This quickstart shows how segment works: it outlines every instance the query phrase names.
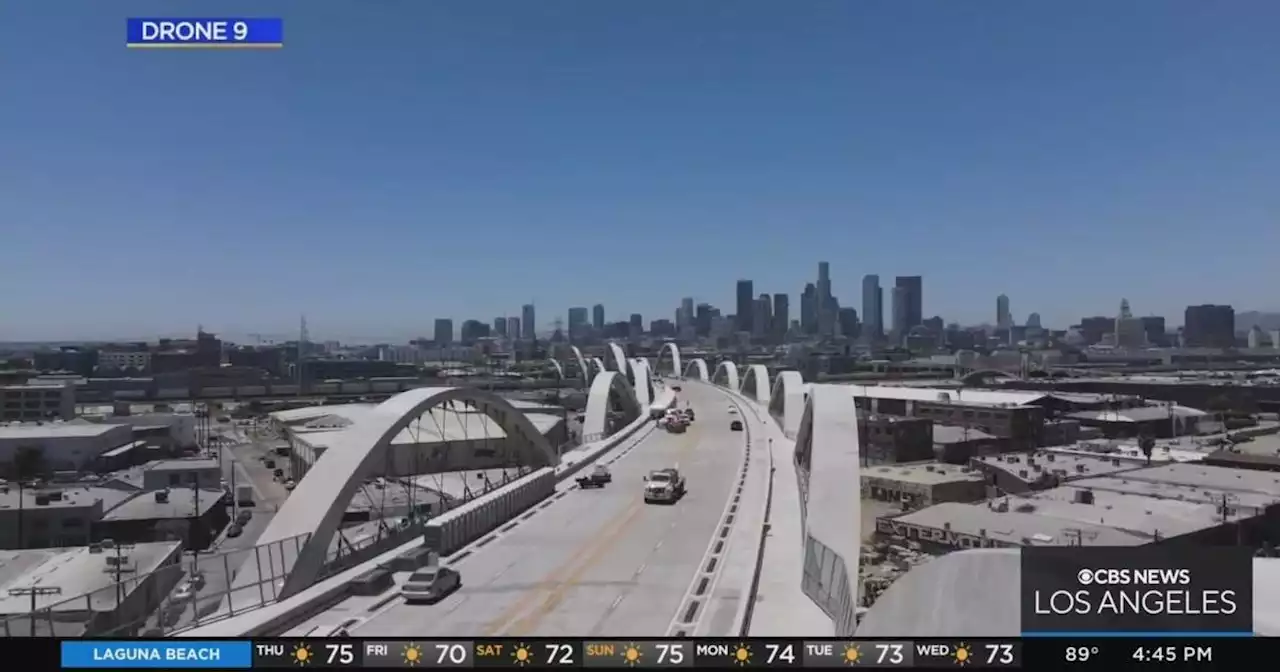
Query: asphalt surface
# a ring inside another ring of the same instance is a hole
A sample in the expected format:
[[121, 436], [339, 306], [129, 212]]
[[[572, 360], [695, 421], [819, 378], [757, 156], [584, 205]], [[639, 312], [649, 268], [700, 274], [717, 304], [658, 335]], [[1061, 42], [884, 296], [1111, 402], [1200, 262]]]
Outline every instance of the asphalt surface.
[[[396, 636], [526, 636], [659, 637], [665, 635], [700, 564], [738, 474], [746, 434], [729, 431], [728, 400], [715, 391], [688, 385], [680, 396], [681, 406], [691, 400], [698, 418], [685, 434], [657, 432], [610, 466], [614, 480], [607, 488], [571, 492], [453, 566], [461, 572], [463, 587], [434, 605], [406, 605], [397, 597], [354, 629], [353, 635], [367, 637]], [[677, 466], [686, 478], [687, 495], [674, 505], [643, 503], [643, 480], [648, 471]]]

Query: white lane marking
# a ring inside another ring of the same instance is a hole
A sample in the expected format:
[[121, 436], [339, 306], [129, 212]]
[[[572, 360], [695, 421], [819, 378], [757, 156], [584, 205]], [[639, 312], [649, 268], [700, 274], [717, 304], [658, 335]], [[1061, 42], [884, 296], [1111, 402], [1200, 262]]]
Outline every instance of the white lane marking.
[[659, 540], [655, 545], [654, 547], [653, 547], [655, 551], [659, 549], [663, 545], [664, 541], [665, 540]]
[[616, 609], [624, 599], [625, 595], [619, 594], [612, 603], [610, 607], [610, 611], [616, 610]]
[[638, 577], [647, 567], [647, 562], [638, 567], [633, 574], [633, 578]]

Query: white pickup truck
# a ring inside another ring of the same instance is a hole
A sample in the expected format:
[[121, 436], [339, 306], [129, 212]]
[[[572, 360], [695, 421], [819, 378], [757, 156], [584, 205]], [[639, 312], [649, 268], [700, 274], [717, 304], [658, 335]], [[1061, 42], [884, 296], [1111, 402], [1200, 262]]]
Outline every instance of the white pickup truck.
[[644, 501], [648, 503], [676, 503], [685, 493], [685, 481], [676, 468], [670, 468], [653, 471], [645, 478]]

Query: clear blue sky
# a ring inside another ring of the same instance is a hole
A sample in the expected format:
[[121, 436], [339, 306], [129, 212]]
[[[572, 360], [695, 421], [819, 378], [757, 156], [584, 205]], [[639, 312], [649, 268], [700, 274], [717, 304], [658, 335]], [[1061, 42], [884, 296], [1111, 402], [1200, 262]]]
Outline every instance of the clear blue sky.
[[[750, 277], [761, 291], [797, 293], [830, 260], [836, 295], [860, 309], [860, 276], [925, 275], [925, 313], [963, 322], [991, 321], [997, 293], [1008, 292], [1017, 319], [1036, 309], [1055, 327], [1087, 314], [1113, 313], [1124, 296], [1138, 314], [1165, 314], [1176, 324], [1186, 303], [1231, 302], [1239, 309], [1275, 309], [1280, 219], [1280, 4], [1273, 0], [1089, 2], [798, 0], [583, 0], [219, 1], [48, 0], [4, 3], [0, 10], [0, 292], [0, 340], [151, 336], [206, 328], [233, 333], [292, 333], [304, 312], [316, 337], [404, 338], [429, 331], [432, 317], [491, 319], [536, 299], [542, 328], [572, 305], [605, 304], [611, 320], [632, 312], [668, 318], [683, 295], [731, 309], [734, 281]], [[124, 49], [126, 16], [283, 16], [287, 46], [280, 52], [137, 52]]]

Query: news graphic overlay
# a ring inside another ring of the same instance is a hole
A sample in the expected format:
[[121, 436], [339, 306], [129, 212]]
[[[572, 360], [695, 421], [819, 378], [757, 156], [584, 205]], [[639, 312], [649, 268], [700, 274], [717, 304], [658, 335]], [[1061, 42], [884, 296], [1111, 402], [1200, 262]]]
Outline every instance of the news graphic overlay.
[[127, 23], [127, 47], [141, 49], [275, 49], [283, 47], [283, 20], [279, 18], [128, 18]]
[[147, 668], [170, 669], [250, 669], [253, 663], [252, 644], [248, 641], [223, 641], [179, 640], [157, 641], [119, 640], [79, 640], [60, 642], [60, 661], [62, 669], [140, 669]]
[[1120, 636], [1149, 637], [1165, 635], [1196, 636], [1252, 635], [1252, 556], [1247, 548], [1168, 548], [1161, 546], [1126, 547], [1074, 547], [1024, 548], [1021, 552], [1021, 623], [1024, 637], [1043, 636]]

